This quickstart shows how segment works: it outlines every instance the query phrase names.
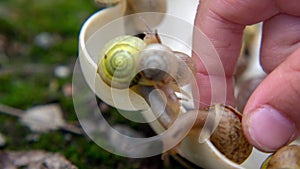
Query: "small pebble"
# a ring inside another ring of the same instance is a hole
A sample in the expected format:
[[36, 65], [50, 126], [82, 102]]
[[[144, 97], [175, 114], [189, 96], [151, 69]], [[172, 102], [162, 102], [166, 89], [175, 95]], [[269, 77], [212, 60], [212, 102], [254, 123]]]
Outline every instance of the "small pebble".
[[1, 147], [5, 146], [6, 142], [6, 140], [5, 136], [1, 133], [0, 134], [0, 147]]
[[71, 72], [69, 68], [68, 67], [63, 65], [61, 65], [57, 66], [54, 70], [54, 73], [56, 77], [63, 78], [65, 78], [69, 76]]
[[53, 46], [54, 42], [54, 38], [53, 37], [50, 33], [46, 32], [43, 32], [39, 34], [35, 37], [34, 42], [36, 45], [42, 48], [47, 49]]
[[64, 96], [72, 96], [72, 84], [65, 84], [63, 87], [63, 92]]

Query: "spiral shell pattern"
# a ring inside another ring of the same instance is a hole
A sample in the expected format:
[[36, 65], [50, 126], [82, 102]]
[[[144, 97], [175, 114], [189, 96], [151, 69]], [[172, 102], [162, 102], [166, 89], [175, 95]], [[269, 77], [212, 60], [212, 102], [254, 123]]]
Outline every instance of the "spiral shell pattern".
[[150, 80], [157, 81], [165, 81], [171, 79], [171, 77], [175, 77], [176, 74], [179, 66], [177, 57], [175, 55], [171, 50], [170, 48], [161, 44], [148, 44], [146, 48], [141, 51], [138, 58], [137, 65], [138, 69], [144, 77]]
[[137, 73], [136, 63], [136, 59], [139, 53], [147, 45], [144, 41], [136, 37], [132, 36], [122, 36], [115, 38], [108, 42], [103, 49], [100, 55], [100, 60], [98, 66], [98, 73], [105, 83], [109, 85], [114, 88], [122, 89], [130, 87], [133, 80]]

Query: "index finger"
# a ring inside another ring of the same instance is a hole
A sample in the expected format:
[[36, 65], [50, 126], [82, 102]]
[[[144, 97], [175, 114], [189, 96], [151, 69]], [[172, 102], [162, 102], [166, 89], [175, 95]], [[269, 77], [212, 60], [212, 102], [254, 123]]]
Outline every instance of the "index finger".
[[[219, 79], [214, 81], [214, 83], [226, 79], [226, 86], [219, 86], [225, 88], [226, 92], [226, 104], [234, 105], [234, 80], [235, 66], [240, 52], [242, 41], [243, 31], [246, 25], [257, 23], [269, 18], [279, 12], [278, 11], [277, 6], [273, 0], [259, 1], [261, 0], [237, 0], [233, 1], [229, 0], [203, 0], [199, 5], [197, 15], [196, 13], [195, 27], [200, 29], [211, 41], [219, 55], [220, 60], [223, 66], [225, 77], [218, 77], [218, 74], [209, 74], [205, 68], [205, 66], [198, 57], [194, 53], [193, 57], [196, 63], [197, 69], [196, 77], [200, 99], [200, 107], [204, 107], [211, 104], [212, 100], [210, 78]], [[196, 44], [197, 40], [194, 39], [193, 50], [202, 44]]]

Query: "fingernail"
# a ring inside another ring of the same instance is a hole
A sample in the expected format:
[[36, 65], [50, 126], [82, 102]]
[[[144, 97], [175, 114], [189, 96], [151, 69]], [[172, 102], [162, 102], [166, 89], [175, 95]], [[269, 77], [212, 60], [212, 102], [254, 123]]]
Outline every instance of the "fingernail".
[[264, 106], [250, 113], [247, 121], [248, 129], [250, 136], [250, 142], [258, 148], [264, 151], [270, 152], [274, 151], [290, 142], [295, 135], [297, 131], [294, 123], [284, 116], [283, 117], [282, 113], [270, 106]]

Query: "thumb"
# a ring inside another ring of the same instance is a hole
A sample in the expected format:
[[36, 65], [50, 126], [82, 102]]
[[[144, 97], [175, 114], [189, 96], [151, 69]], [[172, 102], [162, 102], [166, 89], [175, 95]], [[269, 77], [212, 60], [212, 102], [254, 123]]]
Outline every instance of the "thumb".
[[268, 152], [272, 152], [294, 140], [300, 134], [300, 48], [292, 54], [273, 71], [268, 76], [258, 87], [251, 96], [244, 110], [243, 121], [243, 126], [244, 132], [250, 143], [259, 149]]

